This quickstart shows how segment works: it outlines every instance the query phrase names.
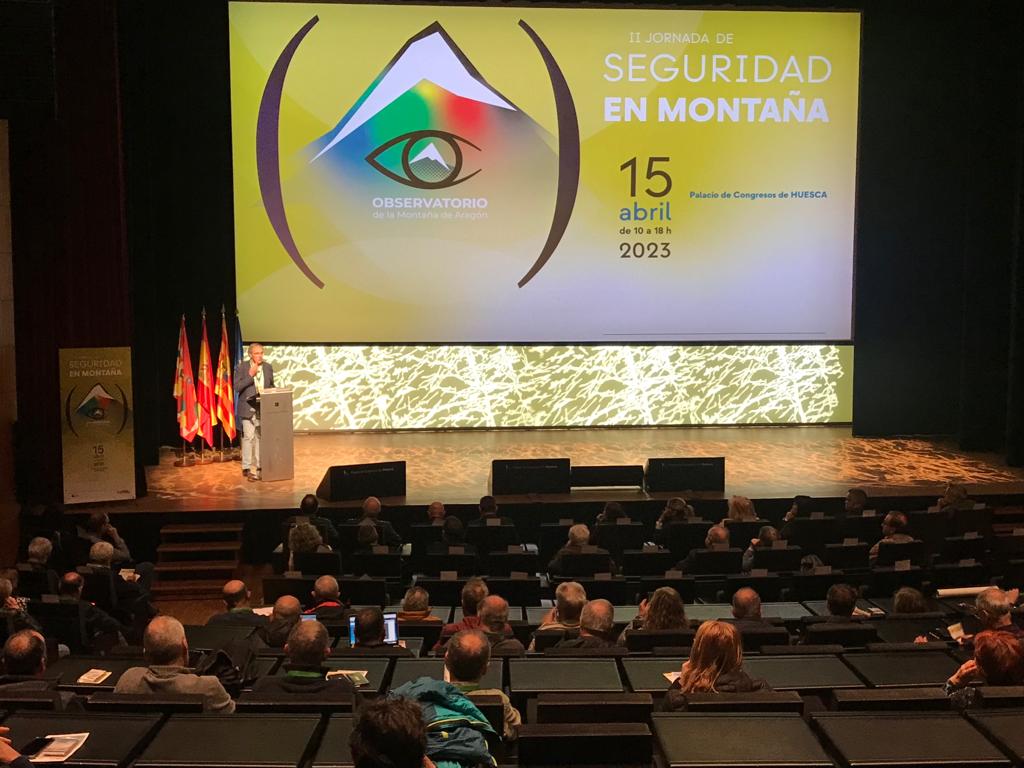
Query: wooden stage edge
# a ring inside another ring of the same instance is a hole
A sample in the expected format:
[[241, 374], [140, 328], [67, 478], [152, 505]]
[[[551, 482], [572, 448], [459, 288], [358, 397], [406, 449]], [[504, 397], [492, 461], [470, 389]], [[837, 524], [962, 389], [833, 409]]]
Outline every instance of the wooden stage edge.
[[[433, 431], [295, 434], [295, 478], [281, 482], [250, 482], [243, 478], [238, 461], [177, 468], [173, 448], [162, 449], [159, 466], [146, 467], [148, 495], [134, 501], [76, 506], [83, 511], [99, 508], [121, 513], [197, 513], [294, 509], [304, 494], [314, 492], [329, 466], [403, 460], [407, 462], [407, 496], [384, 500], [391, 506], [416, 506], [439, 500], [447, 504], [473, 504], [487, 492], [491, 459], [569, 457], [574, 465], [644, 464], [649, 457], [724, 456], [726, 460], [726, 493], [759, 498], [786, 498], [801, 493], [823, 498], [844, 496], [849, 487], [863, 487], [873, 496], [938, 496], [947, 481], [963, 482], [974, 496], [1024, 494], [1024, 468], [1009, 467], [998, 454], [960, 451], [952, 440], [925, 438], [856, 438], [848, 425], [771, 427], [691, 427]], [[579, 490], [570, 494], [503, 498], [504, 503], [539, 502], [565, 503], [664, 498], [677, 494], [648, 494], [635, 489]], [[328, 507], [352, 506], [359, 502], [323, 504]], [[714, 499], [724, 494], [700, 494]]]

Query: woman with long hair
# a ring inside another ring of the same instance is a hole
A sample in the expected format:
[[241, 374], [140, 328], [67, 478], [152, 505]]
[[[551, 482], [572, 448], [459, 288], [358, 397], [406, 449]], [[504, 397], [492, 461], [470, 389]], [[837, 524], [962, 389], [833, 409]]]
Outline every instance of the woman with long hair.
[[661, 587], [651, 593], [650, 597], [641, 601], [638, 614], [631, 624], [626, 627], [620, 635], [618, 641], [618, 645], [626, 645], [626, 638], [628, 633], [633, 630], [678, 630], [687, 629], [689, 625], [685, 612], [685, 605], [679, 593], [672, 587]]
[[751, 678], [742, 668], [742, 644], [738, 630], [730, 624], [722, 621], [707, 621], [702, 624], [695, 635], [689, 659], [683, 663], [679, 677], [668, 690], [663, 705], [665, 711], [685, 709], [687, 695], [693, 693], [730, 693], [768, 690], [769, 686], [764, 680]]

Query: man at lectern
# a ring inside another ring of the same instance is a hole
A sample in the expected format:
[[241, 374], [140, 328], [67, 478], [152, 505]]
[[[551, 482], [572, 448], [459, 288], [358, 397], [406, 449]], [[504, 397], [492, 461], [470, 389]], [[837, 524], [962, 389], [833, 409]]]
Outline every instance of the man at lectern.
[[242, 430], [241, 445], [242, 473], [251, 481], [259, 480], [260, 466], [260, 396], [265, 389], [274, 387], [272, 366], [263, 360], [263, 346], [257, 342], [248, 346], [249, 359], [241, 361], [236, 368], [234, 376], [234, 390], [238, 397], [236, 417], [240, 420]]

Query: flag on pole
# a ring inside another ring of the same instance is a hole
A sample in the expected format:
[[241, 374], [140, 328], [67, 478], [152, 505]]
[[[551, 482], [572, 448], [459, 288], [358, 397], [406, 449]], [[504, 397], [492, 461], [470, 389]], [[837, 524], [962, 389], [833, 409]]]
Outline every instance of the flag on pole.
[[182, 314], [179, 337], [176, 370], [173, 393], [177, 403], [177, 418], [180, 434], [183, 439], [190, 442], [194, 439], [199, 428], [198, 408], [191, 361], [185, 326], [185, 318]]
[[213, 428], [217, 423], [215, 411], [213, 366], [208, 338], [205, 307], [202, 314], [202, 333], [198, 371], [199, 434], [209, 446], [213, 448]]
[[220, 421], [223, 430], [229, 441], [234, 441], [236, 434], [234, 408], [233, 376], [229, 349], [230, 345], [226, 323], [224, 308], [222, 306], [222, 332], [216, 372], [214, 394], [216, 406], [215, 413], [215, 418]]
[[[233, 349], [234, 352], [233, 365], [237, 367], [240, 364], [244, 357], [243, 340], [239, 316], [236, 310], [234, 328], [235, 335]], [[238, 397], [237, 393], [234, 394], [234, 412], [237, 413]]]

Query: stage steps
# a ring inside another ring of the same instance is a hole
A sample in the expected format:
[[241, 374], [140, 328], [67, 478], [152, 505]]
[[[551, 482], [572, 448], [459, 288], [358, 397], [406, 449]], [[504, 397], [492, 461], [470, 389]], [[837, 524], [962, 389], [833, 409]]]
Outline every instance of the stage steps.
[[161, 543], [158, 547], [153, 592], [158, 599], [199, 599], [220, 598], [224, 582], [236, 575], [240, 565], [243, 525], [239, 523], [167, 524], [160, 529]]

